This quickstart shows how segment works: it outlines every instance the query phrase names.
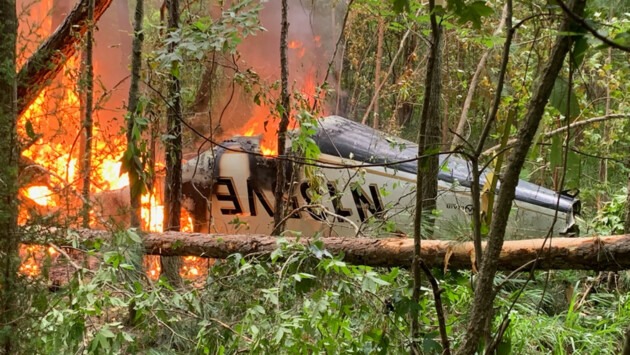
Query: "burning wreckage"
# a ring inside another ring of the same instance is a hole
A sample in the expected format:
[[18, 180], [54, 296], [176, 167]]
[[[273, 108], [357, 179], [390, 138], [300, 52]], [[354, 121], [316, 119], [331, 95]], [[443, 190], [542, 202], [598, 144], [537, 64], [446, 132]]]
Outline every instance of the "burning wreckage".
[[[322, 168], [319, 175], [323, 178], [318, 187], [312, 187], [305, 175], [304, 166], [293, 169], [292, 215], [287, 219], [287, 229], [299, 231], [307, 235], [318, 233], [324, 236], [353, 236], [359, 232], [384, 236], [389, 231], [412, 233], [417, 162], [413, 159], [417, 153], [417, 144], [388, 136], [381, 132], [338, 116], [330, 116], [319, 121], [318, 131], [313, 138], [321, 150], [320, 160], [323, 164], [368, 165], [360, 168]], [[238, 137], [224, 141], [221, 146], [208, 150], [186, 163], [183, 173], [184, 206], [193, 217], [194, 229], [201, 232], [240, 233], [269, 233], [273, 230], [274, 190], [277, 158], [253, 153], [260, 153], [260, 137]], [[575, 217], [580, 211], [580, 201], [573, 196], [565, 194], [560, 195], [549, 189], [520, 180], [508, 226], [510, 238], [537, 237], [546, 235], [552, 226], [554, 235], [578, 235]], [[440, 156], [441, 168], [439, 173], [437, 207], [440, 213], [436, 220], [435, 237], [450, 237], [470, 233], [472, 206], [470, 191], [472, 177], [469, 163], [453, 156]], [[394, 165], [380, 166], [372, 164], [402, 162]], [[481, 175], [481, 184], [485, 183], [485, 175]]]

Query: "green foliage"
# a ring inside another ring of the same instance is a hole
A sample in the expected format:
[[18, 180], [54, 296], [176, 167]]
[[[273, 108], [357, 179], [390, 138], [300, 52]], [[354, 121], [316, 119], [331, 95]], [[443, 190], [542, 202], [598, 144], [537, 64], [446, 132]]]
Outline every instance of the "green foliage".
[[[80, 267], [56, 292], [35, 294], [27, 312], [28, 326], [23, 329], [31, 335], [20, 347], [25, 351], [47, 354], [83, 352], [93, 354], [128, 353], [200, 353], [205, 354], [246, 352], [261, 353], [303, 353], [327, 351], [333, 353], [409, 353], [409, 311], [417, 307], [421, 316], [421, 341], [425, 354], [441, 354], [434, 303], [428, 285], [423, 285], [419, 304], [411, 302], [411, 277], [406, 269], [359, 266], [345, 263], [342, 256], [333, 257], [318, 240], [306, 246], [279, 238], [276, 250], [268, 257], [246, 257], [236, 254], [225, 260], [216, 260], [202, 283], [188, 284], [176, 290], [163, 278], [154, 282], [145, 277], [138, 267], [139, 236], [130, 231], [116, 233], [111, 240], [103, 240], [81, 248], [92, 257], [92, 271]], [[545, 273], [540, 273], [523, 289], [527, 274], [496, 278], [502, 287], [497, 300], [496, 327], [513, 302], [519, 297], [510, 315], [511, 323], [501, 345], [503, 353], [549, 353], [614, 353], [619, 350], [624, 327], [630, 325], [630, 298], [608, 293], [594, 283], [595, 279], [586, 273], [563, 272], [552, 274], [547, 286]], [[433, 270], [441, 288], [449, 336], [456, 347], [464, 333], [472, 294], [470, 272]], [[129, 306], [134, 308], [134, 319], [128, 319]]]
[[244, 37], [253, 35], [264, 29], [259, 25], [258, 14], [262, 7], [259, 3], [252, 0], [243, 0], [232, 4], [230, 8], [222, 12], [221, 16], [216, 20], [210, 17], [198, 17], [191, 23], [175, 31], [170, 31], [164, 43], [166, 45], [173, 43], [177, 43], [177, 51], [170, 53], [165, 46], [157, 51], [156, 61], [165, 67], [170, 67], [176, 77], [180, 77], [179, 66], [171, 63], [183, 63], [187, 60], [193, 59], [198, 61], [204, 58], [210, 52], [225, 53], [235, 53], [238, 45]]
[[[25, 312], [27, 342], [21, 345], [26, 353], [314, 353], [409, 353], [409, 311], [418, 308], [421, 315], [421, 340], [424, 353], [441, 353], [434, 303], [426, 284], [420, 303], [410, 302], [411, 277], [406, 269], [382, 269], [350, 265], [340, 256], [333, 257], [318, 241], [307, 247], [280, 239], [277, 248], [268, 258], [235, 256], [215, 262], [203, 284], [190, 284], [176, 290], [163, 279], [153, 282], [141, 272], [140, 237], [131, 231], [116, 234], [112, 241], [98, 241], [89, 246], [76, 245], [98, 268], [93, 272], [81, 267], [55, 292], [34, 293]], [[627, 296], [613, 294], [593, 285], [593, 277], [585, 273], [566, 272], [551, 275], [549, 284], [543, 281], [547, 275], [539, 272], [529, 284], [520, 274], [509, 280], [500, 275], [496, 281], [503, 283], [496, 305], [495, 328], [516, 300], [509, 315], [511, 323], [500, 346], [500, 353], [562, 353], [618, 353], [622, 330], [629, 325], [630, 303]], [[355, 1], [343, 45], [342, 67], [339, 71], [339, 91], [349, 95], [346, 115], [359, 118], [373, 95], [374, 35], [380, 17], [387, 23], [382, 68], [392, 67], [392, 74], [381, 90], [380, 112], [382, 129], [416, 139], [417, 109], [421, 98], [426, 46], [419, 36], [428, 28], [428, 17], [420, 2], [393, 0], [386, 5], [374, 0]], [[156, 49], [148, 54], [147, 84], [156, 84], [133, 115], [134, 126], [130, 134], [136, 143], [123, 156], [123, 172], [129, 172], [133, 193], [141, 194], [153, 179], [148, 145], [144, 140], [153, 117], [161, 117], [160, 79], [170, 73], [182, 78], [184, 98], [191, 97], [209, 52], [237, 55], [237, 47], [243, 38], [263, 30], [258, 21], [260, 3], [249, 0], [234, 3], [215, 19], [185, 11], [183, 27], [162, 39], [157, 10], [150, 14], [146, 40]], [[609, 62], [606, 52], [594, 47], [591, 36], [578, 38], [573, 54], [577, 74], [569, 88], [567, 69], [555, 84], [536, 147], [522, 176], [544, 184], [559, 183], [556, 176], [550, 178], [549, 168], [562, 168], [564, 136], [559, 135], [546, 142], [541, 133], [579, 120], [606, 114], [605, 95], [609, 88], [613, 112], [628, 112], [628, 57], [613, 53]], [[503, 42], [503, 35], [489, 35], [498, 23], [499, 5], [476, 1], [452, 0], [445, 9], [437, 8], [448, 39], [444, 47], [445, 93], [445, 128], [460, 111], [464, 95], [481, 54]], [[527, 108], [530, 93], [554, 37], [553, 19], [534, 15], [517, 32], [518, 44], [511, 47], [508, 78], [496, 127], [506, 126], [508, 111], [518, 119]], [[464, 333], [473, 292], [470, 272], [434, 270], [441, 287], [449, 335], [456, 349]], [[611, 157], [610, 166], [619, 168], [612, 159], [625, 160], [630, 142], [627, 119], [581, 129], [578, 143], [570, 142], [576, 151]], [[295, 92], [292, 110], [300, 127], [292, 138], [292, 152], [310, 164], [321, 154], [312, 137], [319, 114], [311, 108], [324, 106], [325, 86], [318, 93], [319, 105]], [[567, 184], [580, 184], [584, 206], [593, 206], [594, 197], [605, 187], [597, 178], [600, 161], [571, 151], [568, 157]], [[496, 51], [491, 52], [471, 107], [470, 137], [479, 133], [494, 92], [500, 54]], [[253, 96], [254, 103], [274, 108], [270, 120], [284, 110], [273, 97], [279, 82], [265, 83], [252, 68], [240, 68], [233, 79]], [[607, 202], [591, 224], [597, 234], [617, 234], [623, 229], [624, 191]], [[607, 24], [610, 37], [621, 42], [628, 40], [628, 17], [607, 18], [609, 4], [592, 4], [592, 20]], [[515, 20], [539, 13], [543, 3], [515, 3]], [[626, 171], [611, 169], [607, 189], [617, 192], [626, 179]], [[309, 166], [305, 172], [313, 187], [322, 181], [317, 171]], [[466, 239], [470, 225], [453, 226], [453, 235]], [[24, 131], [31, 140], [38, 137], [32, 124], [27, 122]], [[507, 138], [516, 137], [518, 121], [507, 128]], [[236, 217], [231, 223], [247, 230], [247, 224]], [[165, 50], [168, 43], [178, 43], [174, 54]], [[390, 221], [382, 228], [394, 232], [398, 227]], [[404, 45], [399, 42], [407, 30], [412, 34]], [[493, 145], [500, 141], [502, 135], [492, 132]], [[398, 48], [404, 49], [397, 62], [392, 61]], [[315, 202], [321, 189], [310, 191]], [[126, 319], [132, 306], [134, 319]], [[409, 108], [409, 117], [399, 114]]]
[[400, 13], [404, 11], [409, 12], [410, 10], [410, 5], [409, 0], [392, 0], [393, 2], [392, 6], [395, 12]]
[[493, 14], [492, 8], [488, 7], [484, 1], [474, 1], [467, 3], [463, 0], [448, 0], [448, 10], [452, 12], [458, 19], [459, 24], [471, 23], [475, 29], [479, 29], [481, 27], [482, 19]]
[[[551, 283], [544, 285], [544, 281], [537, 281], [526, 291], [510, 316], [510, 330], [507, 334], [511, 347], [511, 353], [541, 354], [545, 353], [562, 354], [588, 354], [592, 353], [603, 354], [616, 354], [620, 353], [625, 328], [630, 324], [626, 315], [630, 312], [630, 304], [627, 296], [607, 292], [603, 286], [599, 286], [596, 278], [577, 272], [567, 272], [551, 279]], [[542, 293], [542, 286], [546, 291]], [[542, 303], [543, 310], [539, 309]], [[563, 283], [561, 278], [566, 278]]]
[[577, 117], [580, 112], [579, 103], [572, 89], [570, 92], [567, 80], [558, 76], [555, 82], [550, 99], [550, 104], [563, 115], [571, 119]]
[[140, 196], [147, 192], [147, 186], [153, 178], [154, 172], [147, 168], [150, 161], [150, 153], [147, 145], [147, 141], [143, 137], [149, 126], [149, 122], [144, 116], [145, 109], [147, 102], [146, 98], [140, 97], [135, 113], [128, 113], [127, 120], [133, 120], [132, 130], [128, 135], [130, 140], [126, 150], [121, 158], [121, 167], [120, 174], [128, 173], [131, 189], [132, 196]]
[[624, 224], [627, 194], [627, 189], [623, 189], [619, 194], [615, 194], [601, 209], [593, 220], [592, 223], [592, 227], [595, 233], [599, 235], [609, 235], [624, 234]]

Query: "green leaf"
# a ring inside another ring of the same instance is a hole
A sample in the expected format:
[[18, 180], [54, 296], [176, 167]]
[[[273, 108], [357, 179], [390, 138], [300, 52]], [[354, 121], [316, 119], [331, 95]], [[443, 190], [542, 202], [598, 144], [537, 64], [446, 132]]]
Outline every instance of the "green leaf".
[[179, 79], [180, 77], [180, 67], [177, 62], [173, 62], [172, 66], [171, 67], [171, 73], [174, 77]]
[[480, 231], [483, 236], [487, 236], [489, 233], [489, 224], [484, 221], [482, 221], [481, 225], [481, 229]]
[[142, 239], [141, 238], [134, 230], [130, 229], [128, 230], [127, 231], [127, 235], [131, 241], [136, 242], [134, 243], [140, 244], [142, 243]]
[[120, 268], [127, 270], [135, 270], [135, 267], [131, 264], [125, 263], [121, 263], [120, 266]]
[[119, 252], [115, 251], [109, 251], [111, 252], [106, 252], [104, 255], [105, 262], [111, 265], [115, 268], [117, 268], [123, 260], [123, 257]]
[[581, 36], [575, 40], [575, 42], [572, 54], [573, 63], [575, 67], [579, 67], [582, 63], [585, 56], [586, 52], [589, 47], [589, 44], [586, 36]]
[[25, 124], [25, 128], [27, 135], [30, 139], [35, 139], [37, 135], [36, 134], [34, 130], [33, 126], [30, 120], [27, 120]]
[[566, 79], [558, 77], [555, 82], [550, 98], [550, 104], [566, 117], [569, 109], [569, 118], [575, 118], [579, 114], [580, 110], [578, 101], [572, 89], [569, 97], [569, 92], [570, 88]]
[[581, 156], [577, 153], [569, 149], [567, 156], [567, 166], [566, 177], [567, 187], [576, 188], [580, 188], [581, 172]]
[[630, 30], [626, 30], [628, 31], [622, 32], [620, 33], [615, 36], [613, 40], [618, 44], [622, 46], [630, 46]]
[[128, 342], [130, 342], [130, 343], [134, 341], [134, 340], [131, 334], [130, 334], [126, 332], [122, 332], [123, 339]]
[[422, 348], [424, 353], [430, 353], [437, 354], [442, 353], [442, 348], [441, 344], [434, 340], [434, 337], [429, 335], [424, 338], [422, 342]]
[[396, 13], [409, 12], [410, 10], [410, 4], [409, 0], [393, 0], [393, 9]]
[[278, 345], [282, 340], [284, 336], [285, 332], [288, 333], [286, 329], [283, 327], [279, 327], [276, 332], [275, 336], [274, 337], [274, 344]]
[[115, 336], [115, 335], [112, 331], [107, 328], [102, 328], [99, 333], [104, 337], [107, 338], [114, 338]]
[[276, 249], [271, 253], [270, 258], [272, 262], [276, 262], [277, 260], [283, 256], [283, 252], [282, 249], [278, 248], [279, 249]]
[[476, 1], [471, 3], [467, 5], [461, 0], [454, 1], [449, 1], [448, 4], [449, 9], [458, 17], [458, 21], [460, 24], [464, 24], [468, 22], [471, 22], [474, 28], [479, 29], [481, 26], [481, 22], [482, 18], [493, 14], [494, 13], [493, 9], [489, 7], [482, 1]]
[[549, 161], [552, 169], [562, 166], [563, 155], [563, 151], [562, 142], [561, 136], [557, 135], [552, 136], [552, 141], [551, 148], [549, 154]]

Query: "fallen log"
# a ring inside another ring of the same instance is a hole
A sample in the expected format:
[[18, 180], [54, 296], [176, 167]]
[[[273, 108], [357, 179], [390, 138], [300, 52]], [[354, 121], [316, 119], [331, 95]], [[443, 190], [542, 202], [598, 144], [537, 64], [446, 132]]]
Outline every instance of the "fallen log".
[[[537, 269], [556, 269], [614, 271], [630, 269], [630, 235], [577, 238], [553, 238], [550, 245], [548, 240], [538, 262]], [[238, 252], [244, 256], [268, 254], [278, 248], [277, 238], [265, 235], [234, 235], [170, 232], [163, 233], [148, 233], [142, 237], [147, 254], [170, 256], [197, 256], [211, 258], [225, 258]], [[380, 267], [410, 267], [413, 254], [413, 240], [409, 238], [389, 238], [385, 239], [328, 237], [321, 239], [325, 249], [335, 256], [343, 253], [345, 261], [353, 264]], [[421, 254], [428, 267], [444, 268], [453, 269], [471, 269], [474, 251], [473, 244], [438, 240], [423, 240], [421, 247]], [[528, 266], [537, 258], [545, 239], [529, 239], [505, 242], [498, 262], [500, 270], [508, 271], [520, 269], [529, 270]], [[81, 230], [77, 232], [81, 239], [108, 238], [109, 231]], [[287, 242], [309, 245], [316, 241], [312, 238], [300, 238], [286, 237]]]
[[[34, 101], [45, 86], [61, 71], [66, 60], [75, 54], [79, 43], [90, 25], [87, 20], [89, 0], [80, 0], [66, 18], [50, 37], [43, 42], [36, 51], [21, 68], [17, 76], [18, 116], [22, 115], [25, 111]], [[94, 9], [94, 22], [97, 22], [114, 0], [95, 0]]]

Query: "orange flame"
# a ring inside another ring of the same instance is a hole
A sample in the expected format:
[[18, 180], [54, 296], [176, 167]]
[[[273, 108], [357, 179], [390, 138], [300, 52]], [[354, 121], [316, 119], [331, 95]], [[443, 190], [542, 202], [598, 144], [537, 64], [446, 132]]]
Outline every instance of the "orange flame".
[[36, 203], [41, 206], [46, 206], [52, 204], [51, 198], [52, 192], [48, 187], [44, 186], [33, 186], [26, 189], [25, 193], [27, 197], [28, 197]]
[[[273, 116], [270, 109], [265, 105], [255, 106], [252, 116], [244, 126], [244, 129], [240, 135], [250, 137], [260, 135], [260, 153], [266, 156], [278, 156], [277, 135], [279, 123], [279, 119]], [[303, 79], [300, 95], [304, 97], [309, 106], [313, 105], [314, 98], [316, 90], [315, 81], [315, 74], [312, 69]], [[291, 115], [288, 129], [296, 129], [297, 123], [295, 116]], [[301, 47], [301, 42], [292, 41], [293, 45], [299, 44]]]
[[[52, 184], [60, 187], [59, 191], [73, 191], [77, 195], [81, 188], [82, 120], [78, 82], [80, 63], [79, 55], [68, 59], [57, 82], [43, 90], [20, 118], [18, 128], [22, 137], [39, 138], [23, 152], [23, 156], [50, 172]], [[126, 147], [124, 134], [109, 134], [105, 131], [117, 132], [121, 127], [112, 127], [99, 122], [97, 109], [95, 116], [92, 144], [91, 194], [95, 194], [103, 191], [119, 189], [129, 185], [127, 174], [120, 175], [121, 157]], [[31, 4], [27, 15], [20, 18], [21, 24], [20, 28], [31, 32], [21, 34], [20, 40], [27, 42], [24, 53], [20, 53], [19, 62], [20, 66], [36, 50], [38, 45], [52, 32], [52, 23], [49, 15], [52, 8], [52, 0], [45, 0]], [[142, 215], [145, 228], [152, 231], [162, 231], [163, 205], [156, 197], [156, 190], [149, 195], [142, 197]], [[46, 186], [31, 186], [22, 190], [21, 194], [40, 206], [55, 208], [60, 198], [59, 193]], [[23, 262], [19, 272], [32, 276], [39, 273], [41, 269], [40, 251], [35, 247], [30, 246], [20, 249]], [[187, 258], [181, 275], [201, 275], [202, 271], [195, 266], [198, 262]], [[158, 263], [149, 261], [148, 274], [153, 277], [158, 277], [161, 271]], [[182, 217], [182, 231], [192, 231], [192, 218], [184, 213]], [[20, 210], [20, 223], [25, 223], [29, 217], [25, 211]]]
[[46, 257], [54, 259], [60, 254], [52, 247], [45, 248], [47, 247], [40, 245], [20, 245], [19, 254], [22, 261], [18, 271], [22, 274], [32, 278], [38, 276], [41, 272], [42, 265]]
[[303, 43], [297, 40], [292, 40], [288, 42], [287, 46], [289, 49], [293, 49], [296, 50], [296, 54], [298, 58], [303, 58], [306, 52], [306, 48], [305, 48]]

